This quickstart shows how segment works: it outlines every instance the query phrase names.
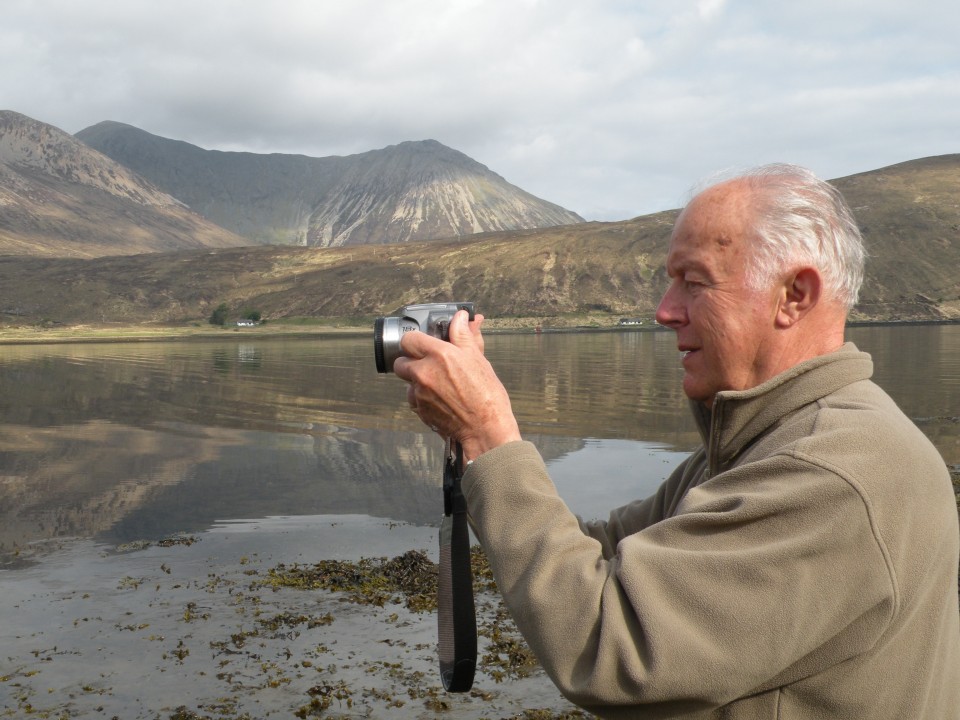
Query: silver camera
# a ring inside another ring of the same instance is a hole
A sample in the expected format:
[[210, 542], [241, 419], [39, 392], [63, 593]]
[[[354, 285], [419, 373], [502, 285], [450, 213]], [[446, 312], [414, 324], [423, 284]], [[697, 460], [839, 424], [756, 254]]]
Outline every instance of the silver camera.
[[448, 332], [449, 322], [458, 310], [467, 310], [472, 321], [475, 315], [473, 302], [456, 302], [454, 303], [433, 303], [409, 305], [402, 308], [394, 315], [376, 318], [374, 326], [374, 349], [377, 371], [381, 373], [387, 373], [392, 371], [395, 360], [402, 355], [400, 342], [404, 333], [413, 330], [421, 331], [445, 341], [449, 341]]

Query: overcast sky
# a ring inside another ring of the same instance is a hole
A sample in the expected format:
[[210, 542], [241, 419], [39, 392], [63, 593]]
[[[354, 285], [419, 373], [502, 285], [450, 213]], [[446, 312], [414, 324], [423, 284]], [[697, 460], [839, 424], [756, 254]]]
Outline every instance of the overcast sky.
[[332, 155], [353, 154], [409, 140], [434, 139], [463, 152], [525, 190], [595, 220], [618, 220], [683, 205], [690, 186], [714, 172], [773, 161], [803, 163], [828, 180], [920, 157], [960, 152], [960, 9], [954, 0], [519, 0], [4, 0], [0, 20], [0, 105], [73, 133], [102, 120], [123, 121], [155, 134], [212, 149]]

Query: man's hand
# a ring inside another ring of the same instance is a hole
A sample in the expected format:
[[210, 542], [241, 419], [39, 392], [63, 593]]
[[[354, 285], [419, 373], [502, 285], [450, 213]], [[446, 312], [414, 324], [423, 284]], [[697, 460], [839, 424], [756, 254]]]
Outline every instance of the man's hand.
[[471, 323], [462, 309], [451, 320], [448, 333], [449, 343], [420, 332], [405, 332], [400, 343], [403, 355], [394, 362], [394, 373], [408, 383], [408, 402], [420, 419], [440, 435], [460, 442], [467, 460], [473, 460], [483, 453], [505, 443], [521, 439], [508, 394], [483, 353], [484, 343], [480, 328], [484, 319], [479, 313]]

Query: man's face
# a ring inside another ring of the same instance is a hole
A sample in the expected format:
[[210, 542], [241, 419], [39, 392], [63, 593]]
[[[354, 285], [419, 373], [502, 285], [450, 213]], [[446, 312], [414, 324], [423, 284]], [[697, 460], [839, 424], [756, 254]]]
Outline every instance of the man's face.
[[745, 270], [749, 259], [753, 235], [748, 204], [750, 193], [743, 184], [733, 181], [707, 190], [692, 201], [678, 219], [670, 243], [666, 268], [672, 282], [658, 306], [656, 317], [659, 323], [675, 330], [685, 372], [683, 387], [687, 396], [711, 406], [717, 391], [742, 390], [756, 386], [776, 374], [770, 370], [777, 362], [772, 345], [776, 307], [776, 288], [758, 292], [747, 287]]

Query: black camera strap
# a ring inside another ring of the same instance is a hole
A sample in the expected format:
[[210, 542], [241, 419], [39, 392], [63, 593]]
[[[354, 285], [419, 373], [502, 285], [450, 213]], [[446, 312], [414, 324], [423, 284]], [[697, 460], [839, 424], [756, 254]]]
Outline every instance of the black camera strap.
[[449, 692], [465, 692], [471, 690], [477, 659], [477, 633], [470, 558], [470, 547], [466, 501], [461, 489], [463, 454], [460, 444], [447, 439], [443, 477], [444, 513], [440, 529], [439, 579], [438, 592], [438, 625], [440, 672], [444, 688]]

